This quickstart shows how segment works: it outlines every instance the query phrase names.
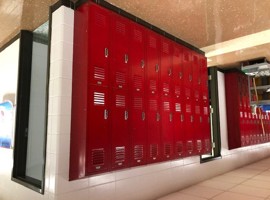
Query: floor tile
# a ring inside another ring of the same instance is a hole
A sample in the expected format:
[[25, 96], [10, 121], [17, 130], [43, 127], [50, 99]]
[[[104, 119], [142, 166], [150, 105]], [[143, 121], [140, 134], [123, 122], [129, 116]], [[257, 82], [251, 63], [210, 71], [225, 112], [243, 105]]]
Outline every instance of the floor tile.
[[242, 183], [242, 185], [251, 186], [264, 189], [269, 189], [270, 191], [270, 186], [269, 182], [257, 180], [251, 179], [252, 180], [248, 180]]
[[241, 168], [227, 173], [225, 174], [227, 175], [236, 176], [246, 178], [251, 178], [261, 173], [263, 171], [250, 169]]
[[175, 192], [177, 193], [173, 193], [167, 196], [157, 199], [158, 200], [206, 200], [206, 198], [198, 197], [190, 195], [179, 193], [181, 192]]
[[263, 189], [255, 187], [242, 185], [240, 185], [235, 187], [230, 190], [232, 192], [239, 193], [252, 196], [266, 198], [270, 195], [270, 190], [268, 189]]
[[228, 175], [224, 174], [225, 175], [221, 175], [213, 178], [210, 180], [216, 181], [220, 181], [230, 183], [240, 184], [241, 183], [248, 179], [248, 178], [241, 177], [237, 176]]
[[252, 178], [253, 180], [257, 180], [270, 182], [270, 176], [266, 176], [261, 174], [259, 175], [258, 175]]
[[182, 193], [195, 196], [200, 197], [206, 198], [208, 199], [213, 197], [223, 192], [224, 191], [216, 189], [214, 188], [202, 186], [196, 185], [191, 187], [190, 187], [186, 189], [179, 191]]
[[213, 200], [262, 200], [263, 198], [256, 197], [240, 194], [235, 193], [231, 192], [225, 192], [221, 194], [216, 196], [216, 197], [213, 198]]
[[207, 181], [202, 182], [197, 185], [208, 187], [213, 188], [220, 190], [225, 191], [229, 189], [230, 189], [236, 185], [238, 184], [233, 183], [223, 182], [211, 180], [207, 180]]

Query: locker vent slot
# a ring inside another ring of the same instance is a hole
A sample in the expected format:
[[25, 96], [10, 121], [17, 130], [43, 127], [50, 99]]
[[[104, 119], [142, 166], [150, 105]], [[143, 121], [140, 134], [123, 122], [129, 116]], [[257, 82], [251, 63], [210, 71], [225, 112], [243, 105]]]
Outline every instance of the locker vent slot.
[[152, 48], [157, 48], [157, 43], [156, 38], [150, 36], [149, 39], [149, 46]]
[[98, 80], [105, 80], [105, 69], [103, 68], [98, 67], [94, 67], [94, 78]]
[[195, 98], [195, 99], [199, 99], [199, 92], [200, 91], [196, 90], [194, 92], [195, 96], [194, 94]]
[[190, 155], [193, 151], [193, 142], [191, 141], [187, 141], [187, 151]]
[[92, 162], [93, 166], [97, 166], [104, 165], [104, 156], [105, 158], [104, 153], [105, 155], [104, 150], [105, 149], [101, 148], [99, 149], [93, 149], [92, 152]]
[[[250, 138], [247, 134], [246, 138], [245, 142], [246, 140], [246, 144], [250, 144]], [[266, 140], [268, 140], [268, 135], [266, 135]]]
[[135, 160], [139, 160], [143, 158], [143, 145], [135, 145], [134, 150], [134, 158]]
[[174, 48], [174, 56], [176, 57], [180, 57], [180, 52], [179, 48]]
[[183, 143], [181, 142], [177, 142], [176, 145], [176, 151], [178, 155], [182, 155], [183, 151]]
[[94, 21], [95, 19], [95, 24], [100, 27], [105, 27], [106, 25], [106, 18], [103, 14], [99, 13], [96, 12], [95, 14]]
[[191, 105], [190, 104], [186, 104], [186, 113], [191, 113]]
[[181, 112], [181, 104], [179, 103], [175, 103], [175, 111], [177, 112]]
[[157, 100], [153, 99], [151, 100], [149, 100], [149, 107], [151, 111], [157, 111]]
[[118, 21], [116, 23], [116, 31], [121, 34], [124, 35], [126, 34], [126, 28], [125, 24], [122, 23]]
[[195, 114], [198, 114], [199, 116], [200, 112], [200, 106], [196, 105], [195, 108]]
[[140, 30], [136, 30], [135, 28], [134, 33], [134, 39], [136, 42], [140, 42], [141, 43], [143, 39], [143, 35], [141, 31]]
[[163, 54], [164, 53], [169, 54], [169, 44], [165, 42], [163, 42], [162, 47]]
[[169, 93], [170, 91], [170, 87], [168, 83], [163, 83], [163, 92], [165, 93]]
[[116, 72], [115, 77], [116, 75], [116, 84], [120, 87], [121, 87], [126, 84], [126, 78], [127, 78], [125, 73], [120, 72]]
[[163, 102], [163, 110], [166, 111], [170, 111], [170, 103], [168, 102]]
[[136, 75], [134, 76], [133, 77], [133, 87], [136, 88], [136, 91], [141, 91], [143, 84], [143, 77], [141, 76]]
[[121, 95], [116, 95], [116, 107], [125, 107], [125, 96]]
[[164, 147], [164, 153], [167, 158], [169, 157], [171, 153], [171, 149], [172, 145], [170, 144], [165, 144]]
[[197, 151], [200, 152], [202, 151], [202, 141], [201, 140], [197, 140]]
[[150, 80], [150, 90], [152, 91], [156, 91], [157, 89], [157, 84], [156, 80]]
[[142, 107], [143, 101], [141, 97], [134, 97], [133, 102], [133, 108], [137, 110], [142, 110], [142, 109], [143, 105]]
[[115, 150], [115, 163], [118, 163], [120, 166], [120, 162], [122, 164], [125, 160], [125, 152], [126, 154], [125, 149], [125, 147], [123, 146], [121, 147], [116, 147]]
[[204, 111], [204, 115], [208, 115], [208, 107], [204, 107], [203, 109]]
[[156, 158], [158, 155], [158, 145], [156, 144], [151, 144], [150, 147], [150, 157], [154, 159], [156, 159]]
[[104, 105], [105, 103], [105, 94], [103, 93], [98, 92], [94, 92], [94, 105]]
[[244, 146], [245, 144], [245, 136], [241, 136], [241, 146]]

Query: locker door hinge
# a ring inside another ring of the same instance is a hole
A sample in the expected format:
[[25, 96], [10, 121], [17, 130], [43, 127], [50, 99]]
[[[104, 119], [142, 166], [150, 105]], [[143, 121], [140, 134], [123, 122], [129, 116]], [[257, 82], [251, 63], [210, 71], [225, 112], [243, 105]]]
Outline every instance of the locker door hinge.
[[104, 53], [105, 57], [108, 58], [109, 54], [108, 48], [105, 48]]
[[212, 80], [212, 76], [210, 74], [208, 77], [208, 80]]

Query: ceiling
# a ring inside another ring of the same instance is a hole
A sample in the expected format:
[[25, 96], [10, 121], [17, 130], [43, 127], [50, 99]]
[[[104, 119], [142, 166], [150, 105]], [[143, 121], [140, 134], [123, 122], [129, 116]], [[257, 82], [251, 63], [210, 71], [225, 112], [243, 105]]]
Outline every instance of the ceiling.
[[[205, 51], [208, 58], [208, 66], [217, 66], [226, 67], [239, 65], [240, 61], [248, 60], [260, 57], [265, 57], [270, 60], [270, 0], [170, 0], [106, 0], [109, 2], [136, 16], [193, 45]], [[33, 30], [43, 23], [48, 19], [50, 5], [54, 4], [57, 0], [0, 0], [0, 47], [16, 35], [18, 34], [20, 29]]]

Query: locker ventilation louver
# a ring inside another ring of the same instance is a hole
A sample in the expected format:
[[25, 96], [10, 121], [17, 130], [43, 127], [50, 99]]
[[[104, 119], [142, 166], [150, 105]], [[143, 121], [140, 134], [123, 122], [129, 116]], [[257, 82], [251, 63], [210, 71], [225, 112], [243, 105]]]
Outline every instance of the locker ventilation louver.
[[92, 152], [92, 162], [93, 166], [99, 166], [104, 165], [104, 155], [105, 153], [103, 148], [99, 148], [101, 149], [93, 149]]
[[167, 83], [163, 83], [163, 91], [166, 95], [167, 94], [170, 92], [170, 85]]
[[157, 48], [157, 43], [156, 45], [157, 42], [155, 38], [150, 36], [149, 41], [149, 46], [152, 48]]
[[157, 90], [157, 82], [154, 80], [150, 80], [150, 89], [152, 92], [152, 93]]
[[190, 104], [186, 104], [186, 113], [191, 113], [191, 105]]
[[126, 33], [126, 28], [125, 24], [122, 23], [118, 21], [116, 23], [116, 28], [117, 32], [123, 35], [127, 34]]
[[163, 102], [163, 107], [164, 111], [170, 111], [170, 103], [168, 102]]
[[171, 149], [172, 145], [170, 144], [165, 144], [164, 147], [164, 153], [167, 158], [169, 158], [171, 153]]
[[136, 145], [134, 148], [134, 159], [137, 160], [137, 161], [142, 159], [143, 157], [143, 145]]
[[155, 160], [157, 158], [158, 154], [158, 145], [156, 144], [151, 144], [150, 147], [150, 157]]
[[191, 141], [187, 141], [187, 150], [190, 155], [193, 151], [193, 142]]
[[177, 142], [176, 145], [176, 151], [179, 156], [183, 154], [183, 142]]
[[144, 81], [142, 76], [135, 75], [133, 78], [133, 87], [136, 88], [136, 91], [140, 91], [143, 85], [143, 81]]
[[116, 75], [116, 79], [114, 80], [116, 80], [116, 84], [117, 84], [119, 88], [121, 88], [126, 85], [126, 80], [127, 78], [125, 73], [120, 72], [116, 72], [115, 77]]
[[197, 151], [200, 152], [202, 151], [202, 141], [201, 140], [197, 140]]
[[134, 33], [134, 40], [137, 42], [141, 43], [143, 40], [143, 36], [141, 31], [140, 30], [136, 30], [135, 28]]
[[97, 26], [104, 27], [106, 26], [106, 18], [103, 14], [97, 13], [96, 12], [94, 17], [95, 23]]
[[175, 103], [175, 111], [177, 112], [181, 112], [181, 104], [179, 103]]
[[133, 104], [133, 108], [137, 110], [141, 110], [143, 106], [142, 107], [143, 103], [142, 97], [134, 97]]
[[196, 105], [198, 106], [195, 106], [195, 114], [198, 114], [199, 116], [200, 112], [200, 106]]
[[204, 111], [204, 115], [208, 115], [208, 107], [204, 107], [203, 109]]
[[125, 160], [126, 155], [125, 148], [124, 146], [120, 147], [116, 147], [115, 150], [115, 163], [119, 164], [117, 165], [122, 165], [122, 164]]
[[162, 48], [163, 53], [169, 54], [169, 44], [164, 42], [163, 41]]
[[157, 100], [153, 99], [151, 100], [149, 100], [149, 107], [151, 111], [157, 111]]
[[103, 80], [101, 81], [105, 80], [105, 69], [103, 68], [98, 67], [94, 67], [94, 79], [97, 80]]
[[121, 108], [125, 107], [125, 96], [123, 95], [116, 95], [116, 107], [123, 107]]
[[98, 92], [94, 92], [94, 105], [104, 105], [105, 103], [105, 94], [103, 93]]
[[205, 139], [205, 148], [207, 152], [210, 151], [211, 147], [211, 144], [209, 139]]

